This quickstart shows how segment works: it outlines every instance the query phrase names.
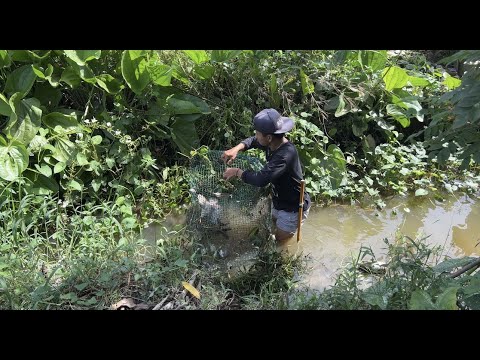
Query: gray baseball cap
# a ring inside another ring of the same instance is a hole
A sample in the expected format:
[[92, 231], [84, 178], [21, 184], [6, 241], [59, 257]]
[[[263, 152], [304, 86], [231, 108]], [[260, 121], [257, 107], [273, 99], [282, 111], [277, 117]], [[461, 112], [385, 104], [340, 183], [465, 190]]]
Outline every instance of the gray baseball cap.
[[265, 134], [280, 134], [285, 133], [291, 130], [294, 125], [294, 121], [290, 118], [281, 116], [279, 112], [274, 109], [265, 109], [260, 112], [255, 116], [253, 120], [255, 129]]

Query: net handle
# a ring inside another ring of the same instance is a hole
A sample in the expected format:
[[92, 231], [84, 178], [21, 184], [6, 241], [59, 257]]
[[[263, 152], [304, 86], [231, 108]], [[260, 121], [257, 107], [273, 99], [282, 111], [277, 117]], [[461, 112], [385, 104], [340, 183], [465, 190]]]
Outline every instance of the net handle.
[[300, 240], [301, 236], [301, 227], [303, 212], [304, 196], [305, 180], [301, 180], [300, 185], [300, 198], [299, 205], [298, 218], [297, 237], [297, 244]]

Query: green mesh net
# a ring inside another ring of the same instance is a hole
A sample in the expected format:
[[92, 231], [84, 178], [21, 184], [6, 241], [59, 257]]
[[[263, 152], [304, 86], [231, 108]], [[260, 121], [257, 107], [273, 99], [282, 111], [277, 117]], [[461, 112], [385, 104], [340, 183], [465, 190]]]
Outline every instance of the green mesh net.
[[[227, 166], [221, 158], [223, 151], [201, 148], [191, 159], [189, 175], [189, 181], [192, 205], [187, 213], [187, 227], [206, 247], [212, 254], [221, 258], [234, 258], [258, 246], [258, 242], [267, 237], [270, 229], [271, 202], [268, 196], [268, 190], [247, 184], [240, 179], [234, 178], [227, 181], [223, 179], [223, 174]], [[261, 170], [263, 166], [259, 159], [240, 153], [229, 167], [238, 167], [244, 170]]]

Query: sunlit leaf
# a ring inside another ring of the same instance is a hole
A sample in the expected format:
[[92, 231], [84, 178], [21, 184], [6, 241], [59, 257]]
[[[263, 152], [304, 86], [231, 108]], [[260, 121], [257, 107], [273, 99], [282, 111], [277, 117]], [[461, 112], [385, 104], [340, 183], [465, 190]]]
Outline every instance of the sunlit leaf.
[[193, 286], [187, 282], [183, 281], [182, 280], [182, 284], [184, 288], [192, 294], [192, 295], [198, 299], [200, 299], [200, 292]]
[[385, 68], [382, 72], [383, 79], [385, 83], [387, 90], [391, 90], [404, 87], [407, 83], [408, 79], [408, 75], [405, 70], [396, 66], [392, 66], [394, 67], [389, 67]]

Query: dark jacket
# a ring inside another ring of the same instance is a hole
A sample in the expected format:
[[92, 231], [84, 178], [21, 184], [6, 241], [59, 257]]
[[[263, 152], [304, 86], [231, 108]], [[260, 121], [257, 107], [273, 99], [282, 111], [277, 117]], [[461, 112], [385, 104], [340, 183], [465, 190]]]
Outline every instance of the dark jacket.
[[[270, 183], [272, 184], [272, 196], [273, 206], [278, 210], [284, 210], [290, 212], [298, 212], [300, 195], [300, 182], [303, 178], [301, 164], [298, 153], [294, 145], [290, 142], [285, 143], [273, 152], [267, 147], [260, 145], [254, 136], [250, 137], [241, 142], [246, 146], [245, 151], [252, 148], [259, 148], [265, 150], [267, 162], [263, 169], [257, 172], [247, 170], [243, 172], [242, 177], [243, 182], [259, 187], [263, 187]], [[311, 201], [308, 193], [304, 191], [304, 203], [303, 207], [304, 211], [309, 208]]]

